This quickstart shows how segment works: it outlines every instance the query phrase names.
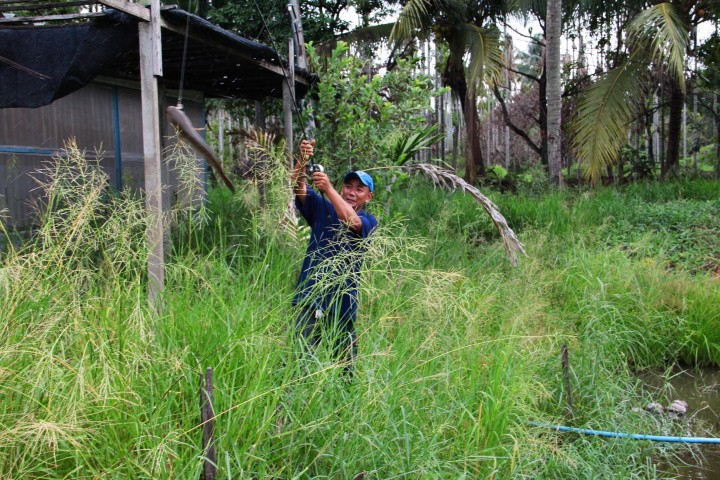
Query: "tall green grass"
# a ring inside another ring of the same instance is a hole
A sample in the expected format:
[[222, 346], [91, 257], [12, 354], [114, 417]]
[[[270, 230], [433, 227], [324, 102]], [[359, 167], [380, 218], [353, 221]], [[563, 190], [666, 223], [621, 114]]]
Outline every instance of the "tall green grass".
[[[213, 189], [204, 216], [194, 209], [176, 217], [161, 314], [152, 313], [145, 293], [144, 209], [140, 198], [108, 194], [100, 171], [72, 148], [46, 187], [51, 199], [41, 228], [30, 244], [3, 252], [0, 275], [0, 473], [7, 478], [199, 478], [203, 462], [199, 408], [201, 379], [208, 366], [214, 371], [217, 450], [220, 478], [369, 478], [665, 478], [655, 465], [656, 457], [673, 455], [650, 444], [563, 436], [530, 426], [528, 420], [572, 423], [579, 426], [646, 433], [679, 432], [681, 426], [634, 411], [649, 401], [634, 379], [633, 371], [674, 363], [720, 364], [717, 309], [719, 288], [711, 273], [684, 260], [670, 268], [663, 250], [647, 245], [644, 236], [622, 236], [611, 217], [634, 223], [640, 217], [629, 203], [657, 212], [652, 205], [675, 205], [702, 213], [703, 229], [719, 231], [712, 205], [715, 183], [687, 182], [682, 186], [635, 186], [623, 191], [560, 193], [532, 199], [491, 194], [525, 244], [529, 255], [518, 268], [510, 267], [489, 222], [471, 200], [410, 182], [408, 190], [396, 192], [388, 216], [380, 205], [372, 206], [382, 220], [364, 267], [358, 327], [359, 351], [351, 384], [324, 344], [311, 359], [298, 356], [290, 335], [294, 317], [290, 302], [305, 247], [304, 239], [293, 241], [276, 226], [289, 193], [279, 178], [268, 190], [269, 206], [261, 210], [253, 184], [246, 183], [236, 197]], [[569, 419], [560, 362], [560, 345], [569, 345], [574, 408]]]

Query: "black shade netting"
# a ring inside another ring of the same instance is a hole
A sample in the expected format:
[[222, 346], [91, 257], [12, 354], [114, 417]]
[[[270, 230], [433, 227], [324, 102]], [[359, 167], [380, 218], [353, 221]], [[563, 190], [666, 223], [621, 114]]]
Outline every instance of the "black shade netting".
[[46, 105], [85, 86], [104, 69], [130, 48], [137, 48], [137, 23], [128, 16], [113, 15], [96, 18], [90, 23], [55, 26], [34, 26], [0, 29], [0, 108], [19, 107], [34, 108]]

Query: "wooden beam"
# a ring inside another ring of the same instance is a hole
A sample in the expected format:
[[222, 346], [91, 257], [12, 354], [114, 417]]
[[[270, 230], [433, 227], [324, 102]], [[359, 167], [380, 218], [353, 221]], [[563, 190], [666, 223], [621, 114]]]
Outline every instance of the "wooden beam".
[[[202, 34], [196, 33], [191, 26], [188, 35], [190, 39], [243, 60], [251, 62], [265, 69], [283, 77], [285, 76], [285, 72], [282, 66], [261, 59], [257, 59], [250, 55], [235, 48], [224, 45], [205, 38]], [[164, 22], [162, 26], [182, 36], [186, 36], [186, 30], [184, 26], [180, 27], [175, 27]], [[302, 78], [298, 80], [307, 86], [307, 82]]]
[[0, 24], [17, 24], [41, 22], [62, 21], [105, 16], [108, 14], [101, 12], [93, 12], [91, 13], [84, 13], [51, 15], [22, 17], [4, 18], [0, 18]]
[[[100, 75], [95, 78], [95, 81], [109, 85], [121, 87], [136, 90], [140, 90], [141, 86], [140, 82], [129, 80], [124, 80]], [[205, 99], [202, 93], [195, 90], [183, 90], [183, 98], [202, 105]], [[174, 97], [178, 97], [178, 90], [166, 89], [167, 96]]]
[[41, 2], [43, 0], [0, 0], [0, 5], [16, 4], [37, 3]]
[[[229, 47], [213, 41], [209, 40], [200, 34], [196, 34], [192, 28], [190, 28], [189, 37], [194, 40], [208, 46], [245, 60], [250, 61], [263, 68], [284, 77], [285, 75], [283, 68], [279, 65], [263, 60], [256, 59], [249, 55], [239, 51], [235, 48]], [[140, 5], [121, 0], [98, 0], [99, 3], [136, 17], [147, 22], [150, 22], [150, 10]], [[169, 30], [182, 36], [186, 36], [186, 30], [185, 26], [175, 26], [160, 18], [160, 25]], [[309, 85], [307, 81], [301, 77], [295, 80], [305, 85]]]
[[99, 3], [123, 12], [141, 19], [146, 22], [150, 22], [150, 11], [144, 6], [123, 0], [98, 0]]
[[37, 10], [72, 7], [77, 6], [84, 6], [96, 4], [97, 0], [78, 0], [74, 1], [33, 4], [20, 4], [12, 6], [0, 6], [0, 12], [10, 12], [20, 10], [22, 11]]
[[162, 28], [160, 22], [160, 0], [152, 0], [150, 4], [150, 25], [152, 25], [153, 35], [153, 74], [158, 77], [162, 77], [162, 36], [161, 32]]
[[161, 10], [160, 0], [151, 0], [151, 7], [150, 11], [151, 15], [151, 22], [153, 37], [152, 36], [153, 46], [153, 72], [155, 76], [163, 77], [162, 52], [161, 25], [160, 8]]
[[164, 289], [164, 234], [162, 192], [162, 171], [160, 137], [160, 120], [158, 82], [153, 73], [153, 32], [150, 23], [139, 22], [138, 26], [140, 59], [144, 168], [145, 200], [148, 213], [148, 222], [146, 234], [149, 252], [148, 261], [148, 299], [158, 312], [162, 306], [158, 303], [161, 294]]

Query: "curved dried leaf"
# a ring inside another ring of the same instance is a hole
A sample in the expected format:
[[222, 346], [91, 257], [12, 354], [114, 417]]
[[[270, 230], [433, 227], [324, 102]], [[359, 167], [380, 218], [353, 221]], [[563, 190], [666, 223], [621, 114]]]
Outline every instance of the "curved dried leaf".
[[485, 210], [490, 216], [492, 220], [499, 232], [503, 241], [506, 253], [513, 266], [517, 266], [518, 262], [518, 253], [528, 256], [521, 243], [495, 204], [475, 187], [469, 184], [462, 178], [447, 170], [432, 164], [418, 163], [420, 164], [409, 164], [402, 167], [409, 171], [418, 171], [430, 177], [434, 184], [446, 189], [455, 191], [458, 188], [472, 196]]

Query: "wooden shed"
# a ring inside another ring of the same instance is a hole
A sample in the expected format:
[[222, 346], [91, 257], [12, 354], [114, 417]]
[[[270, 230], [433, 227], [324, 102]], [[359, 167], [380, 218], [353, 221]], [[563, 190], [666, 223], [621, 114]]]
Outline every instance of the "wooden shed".
[[[56, 156], [70, 137], [91, 157], [101, 151], [101, 163], [115, 188], [137, 187], [142, 189], [145, 184], [145, 165], [143, 111], [141, 88], [142, 39], [139, 26], [151, 24], [152, 9], [122, 0], [71, 2], [72, 6], [83, 5], [81, 13], [28, 16], [28, 12], [38, 12], [58, 5], [25, 0], [4, 0], [0, 5], [0, 57], [0, 209], [6, 208], [5, 224], [17, 227], [30, 226], [34, 220], [33, 202], [37, 194], [35, 176], [42, 163]], [[175, 105], [181, 92], [184, 110], [195, 126], [205, 125], [205, 99], [210, 98], [247, 98], [261, 101], [267, 97], [283, 98], [283, 90], [293, 85], [298, 96], [304, 96], [314, 77], [306, 71], [294, 68], [292, 74], [273, 49], [226, 31], [199, 17], [173, 7], [158, 8], [157, 33], [160, 51], [155, 53], [160, 60], [153, 75], [157, 79], [160, 144], [174, 132], [164, 116], [165, 105]], [[166, 207], [178, 183], [172, 169], [164, 168], [162, 174]], [[12, 16], [11, 11], [23, 11], [25, 16]]]

